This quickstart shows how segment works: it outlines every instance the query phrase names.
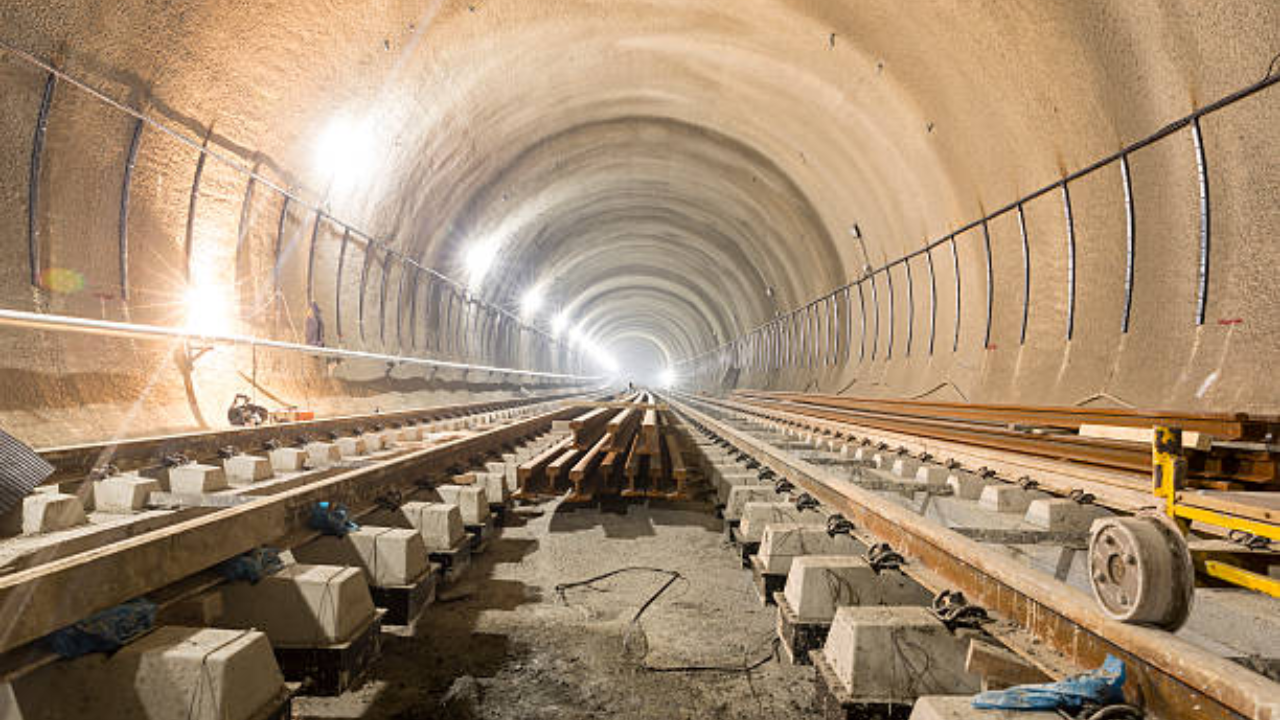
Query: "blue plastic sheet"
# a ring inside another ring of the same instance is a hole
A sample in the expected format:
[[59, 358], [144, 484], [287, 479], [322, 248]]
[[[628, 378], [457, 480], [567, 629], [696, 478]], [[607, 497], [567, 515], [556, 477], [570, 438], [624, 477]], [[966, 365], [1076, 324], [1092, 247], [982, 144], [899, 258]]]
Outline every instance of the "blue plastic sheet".
[[358, 525], [350, 520], [348, 508], [341, 504], [322, 501], [317, 503], [313, 508], [309, 523], [311, 528], [325, 534], [340, 537], [344, 537], [351, 532], [359, 529]]
[[278, 572], [284, 566], [277, 549], [265, 548], [259, 548], [221, 563], [218, 567], [219, 572], [227, 579], [233, 581], [246, 581], [254, 585], [264, 577]]
[[157, 606], [146, 599], [136, 599], [118, 606], [101, 611], [73, 625], [54, 632], [47, 637], [47, 643], [52, 651], [65, 658], [73, 658], [97, 652], [113, 652], [154, 626]]
[[1108, 705], [1123, 702], [1124, 698], [1122, 689], [1125, 682], [1126, 674], [1124, 662], [1108, 654], [1102, 667], [1093, 671], [1051, 683], [1015, 686], [1004, 690], [984, 692], [976, 696], [972, 702], [973, 707], [983, 709], [1032, 710], [1057, 710], [1078, 711], [1086, 705]]

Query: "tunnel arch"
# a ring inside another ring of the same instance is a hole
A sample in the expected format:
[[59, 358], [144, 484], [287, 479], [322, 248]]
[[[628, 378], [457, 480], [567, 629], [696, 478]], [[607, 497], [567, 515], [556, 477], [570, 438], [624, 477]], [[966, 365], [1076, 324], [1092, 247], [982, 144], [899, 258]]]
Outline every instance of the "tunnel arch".
[[[1274, 410], [1280, 399], [1263, 366], [1278, 333], [1275, 228], [1277, 91], [1265, 89], [1172, 132], [1058, 191], [1052, 184], [1259, 80], [1280, 45], [1280, 10], [1267, 1], [1012, 4], [995, 8], [922, 3], [753, 0], [730, 7], [659, 0], [588, 2], [575, 7], [494, 0], [473, 10], [460, 3], [390, 2], [376, 12], [288, 0], [244, 6], [75, 1], [52, 6], [18, 1], [0, 9], [0, 39], [192, 140], [187, 144], [113, 109], [9, 50], [0, 51], [0, 89], [12, 110], [0, 123], [0, 241], [10, 259], [0, 276], [4, 307], [81, 318], [181, 326], [188, 283], [208, 273], [216, 290], [236, 297], [233, 325], [252, 334], [300, 340], [309, 300], [317, 301], [333, 343], [356, 349], [557, 372], [586, 366], [539, 315], [518, 326], [520, 295], [532, 284], [549, 281], [549, 303], [571, 309], [601, 343], [644, 336], [679, 360], [722, 356], [721, 343], [741, 341], [758, 361], [738, 383], [901, 397], [927, 393], [959, 399], [1041, 403], [1114, 402], [1182, 408]], [[156, 412], [181, 426], [215, 410], [242, 380], [244, 357], [231, 357], [188, 390], [168, 351], [121, 341], [93, 354], [82, 339], [8, 332], [11, 364], [37, 387], [5, 413], [18, 428], [30, 421], [28, 406], [70, 409], [79, 396], [126, 414], [110, 387], [144, 387], [153, 377], [136, 368], [167, 367]], [[859, 337], [842, 363], [782, 367], [777, 319], [863, 276], [881, 269], [850, 292], [844, 322], [879, 326], [875, 341]], [[281, 357], [269, 364], [287, 393], [319, 403], [404, 403], [392, 372], [346, 368], [334, 379], [321, 367]], [[490, 235], [503, 238], [486, 282], [467, 288], [467, 250]], [[259, 172], [261, 182], [206, 156], [202, 148]], [[524, 382], [509, 376], [490, 390], [516, 393]], [[772, 349], [773, 367], [758, 364], [761, 342]], [[1207, 186], [1212, 214], [1197, 206]], [[320, 152], [337, 131], [338, 152]]]

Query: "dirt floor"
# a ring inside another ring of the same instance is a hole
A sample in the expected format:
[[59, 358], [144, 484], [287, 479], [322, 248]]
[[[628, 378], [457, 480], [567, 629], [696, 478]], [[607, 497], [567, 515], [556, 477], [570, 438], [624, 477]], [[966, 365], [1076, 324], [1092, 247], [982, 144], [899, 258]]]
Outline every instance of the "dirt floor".
[[[752, 672], [688, 671], [665, 672], [646, 669], [695, 666], [742, 667], [771, 655], [776, 610], [759, 605], [748, 572], [741, 568], [709, 506], [653, 507], [638, 505], [575, 508], [553, 501], [520, 509], [458, 585], [443, 590], [439, 601], [427, 609], [413, 633], [388, 637], [373, 679], [361, 689], [338, 698], [300, 698], [295, 704], [295, 718], [475, 718], [520, 720], [594, 718], [808, 718], [813, 692], [813, 668], [789, 666], [772, 659]], [[558, 593], [556, 585], [579, 581], [628, 566], [679, 572], [680, 577], [645, 610], [637, 629], [630, 621], [637, 611], [671, 576], [640, 570]]]

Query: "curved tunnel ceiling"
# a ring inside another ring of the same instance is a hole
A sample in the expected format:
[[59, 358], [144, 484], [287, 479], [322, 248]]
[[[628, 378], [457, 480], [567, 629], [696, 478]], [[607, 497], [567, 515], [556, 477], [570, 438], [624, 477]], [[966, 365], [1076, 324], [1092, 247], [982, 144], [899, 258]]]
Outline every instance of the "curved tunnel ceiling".
[[[494, 258], [472, 292], [493, 304], [514, 309], [530, 286], [545, 288], [544, 327], [556, 309], [600, 345], [627, 345], [651, 363], [699, 355], [1074, 170], [1258, 78], [1280, 46], [1280, 8], [1269, 0], [995, 3], [812, 0], [547, 2], [423, 0], [321, 5], [295, 0], [245, 4], [75, 0], [55, 6], [23, 0], [0, 8], [0, 37], [270, 175], [417, 262], [466, 279], [477, 245]], [[1027, 290], [1017, 227], [1008, 217], [991, 220], [989, 261], [973, 231], [923, 257], [879, 289], [873, 358], [744, 376], [743, 384], [906, 396], [937, 392], [960, 399], [1071, 404], [1101, 397], [1139, 405], [1276, 409], [1280, 390], [1256, 380], [1280, 333], [1275, 209], [1280, 91], [1269, 91], [1205, 123], [1214, 208], [1213, 282], [1206, 323], [1191, 323], [1197, 256], [1196, 164], [1189, 137], [1182, 135], [1132, 156], [1138, 249], [1130, 328], [1120, 329], [1125, 207], [1114, 167], [1072, 187], [1075, 223], [1068, 238], [1055, 196], [1025, 206]], [[278, 200], [253, 199], [253, 226], [238, 233], [245, 178], [213, 168], [203, 177], [193, 244], [218, 267], [236, 241], [277, 250], [245, 261], [254, 284], [274, 272], [291, 313], [305, 309], [304, 276], [328, 318], [342, 312], [343, 343], [390, 352], [443, 351], [428, 331], [410, 327], [436, 297], [379, 254], [348, 246]], [[114, 189], [128, 141], [128, 123], [60, 94], [52, 106], [42, 202], [61, 224], [44, 235], [58, 258], [113, 248], [116, 190], [91, 196], [56, 178], [90, 177]], [[195, 152], [151, 138], [143, 146], [131, 201], [133, 256], [171, 265], [183, 234]], [[3, 242], [19, 256], [33, 112], [6, 119]], [[0, 67], [14, 107], [37, 107], [41, 77], [7, 60]], [[485, 341], [506, 354], [489, 362], [541, 366], [553, 361], [512, 341]], [[21, 267], [0, 278], [8, 306], [34, 306]], [[34, 307], [94, 315], [87, 297], [35, 299]], [[314, 236], [322, 247], [306, 270], [287, 252]], [[359, 323], [380, 328], [359, 340], [352, 307], [371, 283]], [[461, 315], [457, 327], [509, 332], [502, 324]], [[138, 296], [172, 279], [138, 272]], [[958, 341], [924, 352], [925, 332], [949, 338], [953, 327]], [[146, 316], [156, 305], [135, 301], [120, 313]], [[110, 273], [89, 267], [89, 286]], [[1062, 332], [1069, 311], [1079, 332]]]

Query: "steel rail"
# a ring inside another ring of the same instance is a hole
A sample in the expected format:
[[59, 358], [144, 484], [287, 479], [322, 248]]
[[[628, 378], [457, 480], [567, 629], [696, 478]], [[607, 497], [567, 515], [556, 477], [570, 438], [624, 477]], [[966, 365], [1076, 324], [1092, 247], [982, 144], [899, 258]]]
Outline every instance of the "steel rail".
[[861, 537], [887, 543], [910, 560], [903, 570], [932, 586], [940, 580], [962, 591], [968, 598], [1022, 628], [1079, 668], [1098, 667], [1109, 653], [1125, 660], [1128, 679], [1124, 687], [1129, 700], [1143, 707], [1150, 714], [1171, 720], [1225, 720], [1243, 717], [1252, 720], [1280, 719], [1280, 685], [1166, 632], [1111, 620], [1083, 592], [1041, 573], [1031, 572], [1015, 559], [938, 524], [924, 520], [910, 510], [839, 479], [825, 469], [797, 458], [692, 407], [701, 400], [683, 395], [670, 403], [686, 416], [710, 428], [769, 468], [854, 522]]
[[161, 339], [195, 341], [204, 343], [301, 352], [316, 356], [358, 360], [374, 360], [402, 364], [542, 378], [586, 380], [602, 380], [604, 376], [593, 376], [557, 373], [498, 367], [406, 356], [320, 347], [234, 334], [216, 334], [193, 332], [171, 327], [119, 322], [5, 309], [0, 309], [0, 326], [7, 326], [143, 339]]
[[[1072, 434], [1055, 435], [1029, 432], [1022, 429], [1010, 429], [1009, 424], [1000, 422], [916, 416], [899, 413], [825, 407], [805, 402], [803, 397], [797, 400], [767, 399], [746, 400], [746, 404], [768, 408], [774, 407], [791, 408], [807, 416], [971, 446], [1010, 451], [1027, 455], [1134, 473], [1141, 477], [1150, 473], [1150, 447], [1144, 443], [1087, 438]], [[1213, 481], [1235, 481], [1249, 483], [1273, 483], [1280, 479], [1280, 471], [1273, 453], [1247, 453], [1225, 456], [1212, 452], [1205, 454], [1195, 454], [1189, 457], [1188, 477]]]
[[164, 456], [178, 452], [193, 460], [216, 457], [223, 448], [234, 447], [241, 451], [264, 449], [273, 441], [285, 446], [297, 444], [301, 440], [321, 439], [334, 434], [342, 434], [444, 420], [553, 402], [577, 396], [576, 391], [533, 397], [427, 407], [361, 415], [339, 416], [312, 420], [208, 431], [122, 439], [100, 442], [41, 448], [36, 451], [56, 469], [44, 485], [85, 478], [110, 464], [120, 471], [132, 471], [160, 465]]
[[377, 498], [391, 491], [414, 487], [415, 483], [446, 468], [463, 464], [551, 426], [554, 420], [564, 419], [577, 410], [564, 407], [485, 432], [402, 455], [369, 467], [351, 470], [273, 495], [263, 496], [234, 507], [215, 511], [121, 541], [0, 577], [0, 604], [7, 622], [0, 630], [0, 652], [20, 647], [93, 613], [169, 585], [214, 566], [223, 561], [263, 545], [290, 545], [289, 537], [307, 533], [311, 509], [318, 501], [341, 503], [357, 513], [374, 506]]
[[1260, 438], [1268, 432], [1280, 433], [1280, 417], [1211, 412], [1191, 413], [1172, 411], [1152, 411], [1100, 408], [1073, 408], [994, 404], [959, 403], [917, 400], [897, 400], [797, 393], [780, 391], [774, 392], [742, 390], [736, 394], [764, 399], [784, 399], [836, 408], [895, 413], [927, 418], [979, 420], [1006, 425], [1050, 426], [1077, 430], [1087, 424], [1149, 427], [1156, 425], [1176, 426], [1186, 431], [1203, 432], [1224, 440], [1243, 440]]

